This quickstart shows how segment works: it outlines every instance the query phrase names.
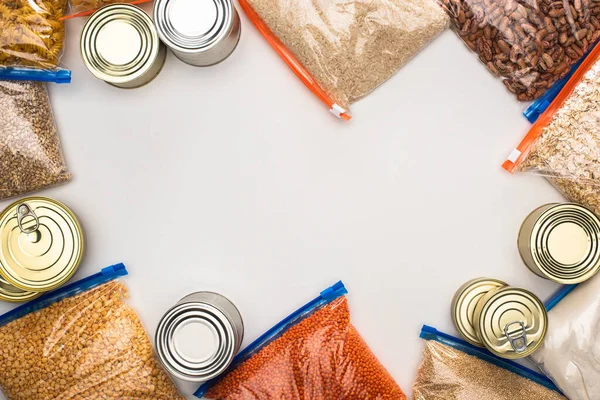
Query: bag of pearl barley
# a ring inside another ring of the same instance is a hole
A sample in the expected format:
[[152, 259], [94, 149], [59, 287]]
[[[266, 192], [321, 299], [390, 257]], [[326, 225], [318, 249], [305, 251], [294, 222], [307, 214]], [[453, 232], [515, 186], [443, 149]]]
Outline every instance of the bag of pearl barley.
[[240, 353], [225, 374], [201, 386], [194, 395], [201, 398], [228, 400], [270, 400], [274, 399], [299, 400], [320, 399], [324, 400], [357, 399], [406, 400], [406, 396], [369, 348], [351, 323], [348, 305], [345, 296], [347, 292], [341, 281], [323, 292], [316, 298], [273, 327]]
[[61, 149], [58, 133], [54, 119], [48, 94], [44, 83], [33, 81], [0, 81], [0, 200], [64, 183], [70, 180], [71, 175], [67, 170]]
[[462, 340], [438, 331], [434, 328], [427, 326], [423, 326], [420, 337], [426, 341], [423, 359], [418, 371], [416, 380], [413, 387], [413, 400], [551, 400], [567, 400], [549, 379], [519, 364], [493, 355], [486, 350], [474, 346]]
[[51, 400], [55, 399], [100, 400], [183, 400], [170, 378], [157, 362], [149, 339], [135, 311], [125, 303], [126, 287], [118, 278], [127, 274], [123, 263], [104, 269], [99, 273], [44, 295], [5, 314], [0, 317], [0, 388], [8, 400]]

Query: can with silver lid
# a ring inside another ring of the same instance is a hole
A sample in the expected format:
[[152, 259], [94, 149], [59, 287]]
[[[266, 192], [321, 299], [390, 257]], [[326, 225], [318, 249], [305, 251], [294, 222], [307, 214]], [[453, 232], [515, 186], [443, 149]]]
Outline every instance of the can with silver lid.
[[233, 4], [232, 0], [155, 0], [154, 5], [154, 19], [159, 37], [180, 60], [195, 66], [208, 66], [219, 63], [225, 59], [233, 52], [237, 45], [240, 37], [241, 28], [239, 15]]
[[121, 88], [134, 88], [147, 84], [156, 77], [162, 68], [166, 57], [166, 49], [159, 39], [154, 24], [148, 15], [138, 7], [128, 4], [113, 4], [101, 8], [90, 17], [84, 27], [80, 42], [81, 52], [84, 63], [94, 76], [114, 86]]
[[590, 278], [600, 270], [600, 219], [592, 212], [583, 206], [572, 203], [557, 204], [553, 203], [542, 206], [533, 211], [525, 220], [521, 227], [518, 238], [518, 246], [520, 254], [524, 262], [531, 271], [544, 278], [563, 284], [574, 284], [582, 282]]
[[533, 353], [543, 342], [547, 331], [548, 317], [544, 306], [539, 298], [527, 290], [513, 287], [504, 287], [490, 291], [479, 300], [474, 313], [474, 327], [477, 336], [488, 350], [499, 357], [510, 359], [517, 359], [526, 357]]
[[451, 312], [452, 318], [457, 329], [463, 338], [468, 342], [476, 346], [485, 347], [476, 333], [474, 328], [475, 320], [474, 314], [476, 306], [481, 298], [489, 292], [496, 289], [508, 286], [505, 282], [496, 279], [486, 278], [477, 278], [467, 282], [458, 289], [453, 299], [451, 307]]
[[17, 201], [7, 207], [0, 215], [0, 274], [5, 281], [17, 288], [27, 292], [44, 292], [57, 288], [69, 280], [76, 271], [82, 258], [84, 242], [82, 229], [76, 217], [64, 204], [48, 198], [40, 197], [29, 197]]
[[163, 316], [158, 325], [155, 338], [156, 350], [163, 366], [174, 376], [187, 381], [200, 382], [209, 380], [223, 373], [239, 350], [243, 339], [244, 329], [242, 318], [238, 310], [232, 302], [220, 294], [209, 292], [197, 292], [183, 298]]

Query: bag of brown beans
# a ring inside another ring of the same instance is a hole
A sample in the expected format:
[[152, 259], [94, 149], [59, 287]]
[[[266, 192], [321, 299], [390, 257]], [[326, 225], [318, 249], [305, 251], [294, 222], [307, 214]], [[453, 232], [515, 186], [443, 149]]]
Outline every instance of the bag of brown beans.
[[259, 338], [239, 354], [224, 375], [201, 386], [195, 394], [199, 398], [230, 400], [269, 400], [276, 399], [297, 400], [381, 399], [405, 400], [406, 396], [369, 348], [350, 321], [350, 313], [345, 295], [347, 291], [342, 283], [338, 282], [312, 301], [289, 316]]
[[493, 355], [486, 350], [474, 346], [462, 340], [438, 331], [434, 328], [425, 325], [422, 329], [420, 337], [426, 341], [423, 356], [423, 360], [419, 368], [413, 388], [413, 400], [567, 400], [556, 387], [550, 379], [519, 364]]
[[126, 287], [117, 278], [127, 274], [125, 267], [121, 264], [104, 269], [99, 273], [44, 295], [9, 312], [0, 317], [0, 388], [8, 400], [51, 400], [55, 399], [92, 400], [183, 400], [173, 383], [155, 358], [150, 341], [135, 311], [125, 303]]
[[67, 182], [72, 176], [67, 170], [61, 149], [57, 128], [54, 120], [49, 97], [44, 83], [31, 81], [0, 81], [0, 200], [45, 188], [51, 186]]
[[520, 101], [530, 101], [539, 97], [558, 80], [568, 73], [571, 66], [577, 62], [600, 37], [600, 3], [593, 0], [459, 0], [438, 0], [451, 18], [452, 27], [470, 49], [475, 52], [492, 73], [501, 79], [509, 91], [515, 94]]

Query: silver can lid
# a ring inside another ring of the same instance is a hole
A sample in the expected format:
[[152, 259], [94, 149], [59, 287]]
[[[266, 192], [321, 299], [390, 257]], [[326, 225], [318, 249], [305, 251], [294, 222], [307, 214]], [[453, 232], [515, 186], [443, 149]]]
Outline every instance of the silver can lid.
[[184, 53], [194, 53], [206, 51], [218, 45], [222, 39], [228, 35], [232, 25], [234, 9], [231, 0], [156, 0], [154, 4], [154, 19], [160, 39], [171, 48]]
[[136, 80], [152, 69], [159, 53], [160, 43], [154, 24], [148, 15], [140, 8], [127, 4], [114, 4], [102, 8], [93, 14], [86, 23], [83, 30], [80, 43], [83, 60], [88, 69], [98, 78], [106, 82], [119, 86]]

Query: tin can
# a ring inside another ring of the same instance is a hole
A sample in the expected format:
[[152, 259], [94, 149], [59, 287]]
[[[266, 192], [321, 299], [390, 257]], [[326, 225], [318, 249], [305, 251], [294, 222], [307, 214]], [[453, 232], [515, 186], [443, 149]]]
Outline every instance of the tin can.
[[154, 5], [154, 19], [160, 39], [170, 48], [174, 55], [184, 62], [196, 66], [208, 66], [216, 64], [227, 58], [235, 49], [239, 41], [241, 30], [240, 18], [231, 0], [155, 0]]
[[135, 88], [146, 84], [153, 80], [161, 70], [166, 58], [166, 49], [159, 39], [153, 23], [149, 16], [138, 7], [128, 4], [113, 4], [101, 8], [90, 17], [86, 23], [82, 32], [80, 44], [81, 52], [84, 63], [90, 72], [98, 78], [114, 86], [121, 88]]
[[69, 280], [76, 271], [82, 258], [84, 243], [82, 229], [76, 217], [64, 204], [48, 198], [40, 197], [29, 197], [15, 202], [7, 207], [0, 215], [0, 274], [5, 281], [16, 288], [29, 292], [44, 292], [57, 288]]
[[479, 347], [485, 347], [476, 333], [474, 326], [475, 316], [474, 318], [475, 309], [480, 299], [490, 291], [500, 288], [508, 286], [505, 282], [496, 279], [486, 278], [477, 278], [467, 282], [458, 289], [453, 299], [451, 307], [451, 312], [452, 318], [457, 329], [463, 338], [468, 342]]
[[488, 350], [497, 356], [508, 359], [517, 359], [526, 357], [533, 353], [543, 342], [547, 331], [548, 319], [544, 305], [539, 298], [527, 290], [513, 287], [505, 287], [492, 290], [482, 297], [475, 308], [474, 317], [474, 326], [477, 336]]
[[209, 292], [197, 292], [183, 298], [163, 316], [158, 325], [155, 340], [156, 348], [159, 358], [164, 366], [172, 375], [183, 380], [195, 382], [201, 382], [209, 380], [223, 373], [233, 360], [241, 345], [243, 339], [244, 329], [242, 318], [238, 310], [232, 302], [220, 294]]
[[528, 268], [539, 276], [563, 284], [574, 284], [582, 282], [592, 277], [600, 268], [600, 221], [596, 215], [586, 208], [580, 205], [572, 203], [554, 204], [543, 205], [533, 211], [525, 220], [520, 229], [518, 239], [518, 246], [521, 257]]
[[0, 276], [0, 300], [11, 302], [23, 302], [31, 300], [43, 294], [39, 292], [30, 292], [22, 290], [10, 284], [10, 283]]

